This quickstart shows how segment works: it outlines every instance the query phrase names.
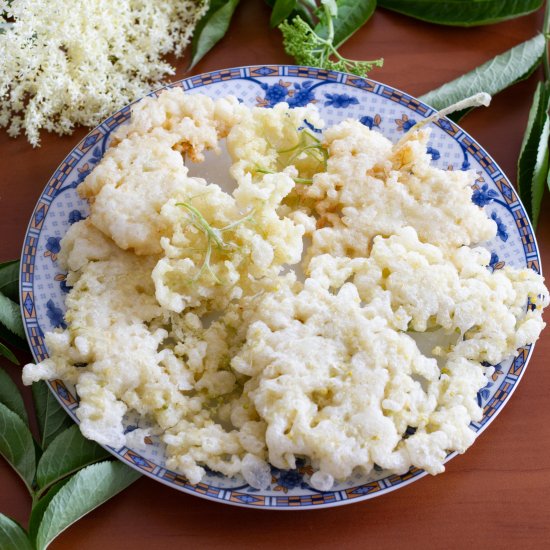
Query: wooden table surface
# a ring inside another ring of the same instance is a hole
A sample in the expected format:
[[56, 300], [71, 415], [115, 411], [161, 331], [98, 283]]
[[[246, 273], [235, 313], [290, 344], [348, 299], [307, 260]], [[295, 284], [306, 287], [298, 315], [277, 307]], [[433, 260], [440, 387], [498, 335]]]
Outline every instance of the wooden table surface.
[[[129, 548], [133, 549], [212, 548], [292, 548], [304, 547], [377, 548], [504, 548], [525, 549], [550, 547], [550, 441], [548, 425], [550, 418], [550, 331], [544, 331], [524, 378], [507, 406], [467, 453], [452, 460], [443, 475], [425, 478], [382, 497], [337, 508], [287, 513], [235, 508], [177, 492], [145, 477], [67, 530], [50, 546], [55, 550]], [[385, 57], [384, 67], [372, 72], [371, 77], [418, 96], [469, 70], [510, 47], [533, 36], [541, 26], [542, 12], [493, 26], [468, 29], [448, 28], [427, 24], [379, 9], [369, 23], [346, 43], [342, 51], [350, 57], [369, 59]], [[87, 132], [83, 128], [68, 138], [44, 134], [41, 148], [33, 149], [23, 137], [13, 140], [0, 131], [0, 261], [19, 257], [26, 226], [39, 194], [60, 161]], [[532, 78], [497, 96], [489, 109], [479, 109], [464, 120], [462, 126], [478, 140], [514, 182], [516, 162], [537, 77]], [[247, 64], [291, 62], [282, 49], [280, 32], [268, 28], [269, 10], [260, 0], [242, 1], [227, 36], [196, 68], [194, 73]], [[26, 525], [31, 502], [21, 481], [0, 458], [0, 511]], [[550, 205], [546, 200], [537, 233], [544, 266], [550, 266], [550, 217], [544, 213]], [[2, 364], [15, 379], [19, 377], [19, 369], [2, 360]], [[175, 79], [184, 77], [184, 63], [180, 63]]]

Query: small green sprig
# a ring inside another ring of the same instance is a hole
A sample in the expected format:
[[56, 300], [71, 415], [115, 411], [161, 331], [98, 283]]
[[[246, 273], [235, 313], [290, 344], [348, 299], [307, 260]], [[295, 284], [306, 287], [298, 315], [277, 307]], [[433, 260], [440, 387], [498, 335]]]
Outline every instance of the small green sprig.
[[[292, 178], [295, 183], [299, 183], [303, 184], [308, 185], [312, 184], [312, 180], [313, 179], [309, 178], [292, 177]], [[279, 172], [272, 170], [271, 170], [258, 166], [255, 167], [255, 172], [265, 174], [275, 174]]]
[[304, 129], [298, 132], [298, 143], [289, 149], [279, 150], [276, 152], [280, 155], [292, 153], [286, 161], [287, 166], [293, 163], [300, 155], [305, 154], [318, 161], [325, 171], [328, 159], [328, 152], [319, 139], [312, 133], [306, 129]]
[[297, 14], [290, 22], [286, 20], [278, 26], [283, 36], [283, 44], [286, 52], [294, 58], [298, 64], [351, 73], [364, 78], [372, 68], [383, 66], [383, 59], [368, 61], [361, 61], [345, 58], [339, 53], [334, 44], [335, 36], [333, 18], [337, 16], [336, 6], [329, 2], [323, 2], [320, 17], [328, 30], [326, 39], [316, 33], [314, 29]]
[[251, 219], [254, 213], [254, 210], [242, 218], [221, 228], [212, 227], [199, 210], [188, 202], [175, 203], [188, 211], [190, 224], [205, 235], [207, 242], [203, 262], [198, 272], [192, 280], [194, 282], [198, 281], [206, 271], [208, 272], [217, 284], [223, 284], [214, 272], [210, 264], [213, 248], [213, 246], [220, 250], [227, 251], [237, 248], [235, 244], [230, 242], [225, 242], [223, 238], [223, 233], [234, 229], [239, 225]]
[[[279, 172], [294, 163], [303, 154], [317, 161], [320, 169], [317, 171], [327, 171], [328, 152], [326, 148], [318, 138], [307, 129], [297, 130], [298, 142], [290, 148], [277, 150], [279, 157]], [[264, 167], [256, 165], [254, 169], [255, 173], [268, 174], [274, 174], [278, 171], [268, 169]], [[292, 177], [294, 182], [307, 185], [312, 184], [312, 178]], [[290, 155], [286, 158], [280, 158], [285, 155]]]

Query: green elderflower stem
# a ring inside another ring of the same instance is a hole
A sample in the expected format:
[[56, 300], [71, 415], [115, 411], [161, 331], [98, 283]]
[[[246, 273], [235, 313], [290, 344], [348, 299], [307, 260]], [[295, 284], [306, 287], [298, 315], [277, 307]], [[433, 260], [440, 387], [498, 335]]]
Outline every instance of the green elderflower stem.
[[193, 279], [194, 282], [201, 278], [205, 271], [208, 271], [217, 284], [223, 284], [214, 272], [210, 264], [212, 252], [213, 241], [217, 248], [224, 250], [230, 250], [234, 248], [233, 243], [225, 243], [221, 233], [232, 230], [239, 225], [251, 219], [254, 213], [254, 210], [242, 218], [221, 228], [212, 227], [206, 219], [198, 209], [187, 202], [176, 203], [176, 206], [180, 206], [184, 208], [189, 212], [191, 224], [205, 235], [207, 241], [204, 259], [202, 264], [197, 274]]
[[[310, 184], [312, 184], [312, 179], [307, 178], [293, 177], [292, 178], [295, 183]], [[278, 172], [257, 166], [255, 169], [256, 172], [264, 174], [274, 174], [278, 173]]]

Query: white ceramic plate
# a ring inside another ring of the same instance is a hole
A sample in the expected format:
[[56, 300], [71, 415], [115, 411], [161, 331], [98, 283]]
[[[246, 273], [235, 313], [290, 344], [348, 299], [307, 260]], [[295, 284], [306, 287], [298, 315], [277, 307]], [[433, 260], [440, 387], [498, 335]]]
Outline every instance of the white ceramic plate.
[[[377, 82], [345, 74], [312, 68], [291, 66], [252, 66], [222, 70], [196, 76], [174, 83], [190, 93], [199, 92], [215, 98], [233, 94], [248, 105], [272, 106], [283, 100], [296, 107], [315, 101], [327, 125], [332, 125], [348, 117], [357, 119], [395, 141], [417, 121], [432, 114], [431, 108], [402, 92]], [[127, 106], [100, 124], [70, 152], [53, 175], [37, 203], [26, 234], [21, 263], [21, 301], [27, 335], [35, 360], [40, 361], [47, 357], [43, 333], [64, 325], [65, 274], [57, 264], [60, 241], [69, 226], [87, 215], [87, 204], [77, 196], [76, 188], [105, 154], [111, 132], [129, 118], [131, 109]], [[355, 477], [327, 492], [316, 491], [308, 483], [310, 471], [305, 463], [290, 472], [272, 468], [272, 484], [268, 490], [257, 491], [240, 479], [230, 479], [213, 472], [206, 475], [204, 481], [191, 486], [184, 477], [166, 468], [163, 446], [152, 438], [146, 452], [139, 453], [126, 447], [109, 450], [121, 460], [144, 474], [179, 490], [209, 499], [236, 505], [272, 509], [318, 508], [339, 505], [379, 496], [425, 476], [424, 470], [412, 469], [402, 477], [379, 471], [368, 477]], [[485, 209], [498, 225], [498, 235], [489, 245], [492, 255], [490, 269], [499, 269], [506, 264], [540, 271], [540, 261], [534, 235], [524, 210], [509, 181], [493, 160], [475, 140], [446, 118], [432, 124], [432, 132], [428, 150], [436, 166], [457, 170], [473, 169], [479, 176], [474, 186], [473, 200]], [[487, 386], [479, 392], [478, 398], [484, 409], [483, 420], [470, 426], [478, 434], [490, 423], [511, 395], [524, 371], [531, 352], [531, 346], [518, 350], [517, 357], [499, 364]], [[54, 380], [50, 386], [60, 403], [74, 420], [78, 399], [73, 388]], [[129, 414], [126, 419], [126, 431], [144, 426], [137, 415]]]

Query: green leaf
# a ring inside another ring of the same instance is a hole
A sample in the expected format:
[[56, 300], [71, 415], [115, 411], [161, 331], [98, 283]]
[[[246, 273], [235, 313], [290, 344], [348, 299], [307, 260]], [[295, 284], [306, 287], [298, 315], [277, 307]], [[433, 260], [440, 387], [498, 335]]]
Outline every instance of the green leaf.
[[297, 2], [296, 0], [276, 0], [275, 4], [274, 4], [270, 19], [270, 26], [273, 28], [277, 26], [290, 15], [295, 8], [296, 8]]
[[[297, 0], [295, 9], [288, 15], [287, 19], [291, 20], [298, 15], [305, 21], [313, 28], [314, 24], [312, 18], [312, 12], [318, 9], [315, 0]], [[272, 8], [275, 6], [275, 0], [265, 0], [265, 3]]]
[[20, 309], [17, 303], [0, 293], [0, 323], [5, 326], [8, 330], [22, 339], [25, 340], [25, 335]]
[[318, 8], [316, 0], [299, 0], [299, 4], [305, 8], [314, 11], [318, 9]]
[[45, 511], [36, 538], [36, 546], [38, 550], [43, 550], [48, 547], [52, 540], [72, 524], [138, 479], [140, 474], [118, 461], [114, 462], [107, 461], [89, 466], [76, 473], [52, 498]]
[[295, 10], [290, 14], [289, 19], [293, 19], [295, 16], [299, 16], [310, 25], [311, 28], [313, 28], [314, 24], [312, 16], [315, 14], [318, 7], [315, 0], [299, 0]]
[[33, 548], [26, 533], [20, 525], [3, 514], [0, 513], [0, 548], [3, 550], [33, 550]]
[[17, 414], [28, 426], [28, 417], [20, 391], [9, 375], [2, 369], [0, 369], [0, 403], [4, 404], [8, 409]]
[[548, 143], [550, 128], [550, 122], [548, 114], [550, 95], [548, 86], [540, 81], [535, 92], [531, 108], [518, 162], [518, 171], [517, 178], [520, 197], [535, 228], [538, 220], [545, 183], [548, 172], [548, 163], [549, 147]]
[[544, 0], [378, 0], [378, 5], [418, 19], [438, 24], [458, 26], [473, 26], [490, 24], [528, 14], [540, 8]]
[[[336, 18], [333, 18], [334, 34], [333, 45], [337, 48], [355, 33], [360, 28], [361, 28], [372, 15], [376, 7], [376, 0], [365, 0], [361, 1], [353, 0], [337, 0], [336, 4], [338, 9]], [[328, 38], [328, 29], [325, 21], [320, 21], [314, 29], [315, 33], [324, 38]]]
[[32, 383], [32, 390], [34, 403], [41, 436], [40, 446], [45, 450], [58, 434], [75, 424], [59, 404], [54, 396], [45, 382]]
[[541, 207], [542, 200], [548, 175], [549, 161], [549, 149], [548, 142], [550, 135], [550, 120], [547, 115], [541, 133], [532, 183], [532, 191], [531, 195], [532, 203], [532, 219], [533, 228], [536, 229]]
[[19, 260], [14, 260], [6, 262], [0, 264], [0, 293], [11, 299], [15, 302], [19, 303], [19, 274], [20, 264]]
[[0, 453], [16, 471], [25, 483], [31, 493], [35, 472], [36, 464], [35, 455], [35, 449], [32, 436], [28, 428], [22, 419], [15, 413], [3, 404], [0, 403]]
[[66, 476], [86, 466], [110, 457], [110, 453], [94, 442], [84, 438], [77, 425], [73, 425], [55, 438], [48, 447], [39, 461], [37, 469], [37, 483], [41, 489], [54, 483]]
[[29, 352], [29, 349], [27, 341], [17, 336], [0, 324], [0, 339], [2, 339], [12, 346], [14, 346], [21, 350], [25, 350], [25, 351]]
[[189, 69], [192, 69], [225, 34], [228, 28], [234, 12], [240, 0], [213, 0], [207, 12], [199, 22], [194, 32], [192, 42], [192, 57]]
[[292, 12], [289, 18], [292, 18], [296, 16], [299, 16], [313, 28], [314, 24], [312, 17], [309, 11], [308, 11], [301, 6], [298, 6], [297, 9]]
[[69, 482], [71, 478], [67, 477], [50, 488], [46, 494], [36, 502], [33, 505], [30, 517], [28, 529], [28, 535], [33, 545], [35, 545], [39, 527], [46, 509], [53, 498], [65, 484]]
[[[461, 100], [480, 92], [485, 92], [494, 95], [515, 83], [526, 78], [534, 71], [541, 61], [545, 46], [545, 38], [539, 33], [533, 38], [510, 49], [471, 71], [418, 98], [431, 106], [436, 110], [440, 110]], [[457, 121], [469, 111], [468, 110], [454, 113], [448, 117]]]
[[[13, 303], [19, 304], [19, 271], [20, 263], [18, 259], [0, 264], [0, 294]], [[19, 330], [20, 336], [16, 335], [13, 331], [0, 324], [0, 338], [15, 346], [20, 349], [27, 350], [28, 346], [24, 334], [21, 335], [20, 330], [24, 327], [16, 319], [15, 323]], [[13, 362], [19, 364], [11, 352], [4, 346], [0, 344], [0, 354], [4, 355]], [[4, 303], [13, 314], [13, 307], [9, 302]], [[22, 314], [17, 306], [19, 320]]]
[[10, 349], [0, 342], [0, 354], [16, 365], [20, 364], [17, 358]]

